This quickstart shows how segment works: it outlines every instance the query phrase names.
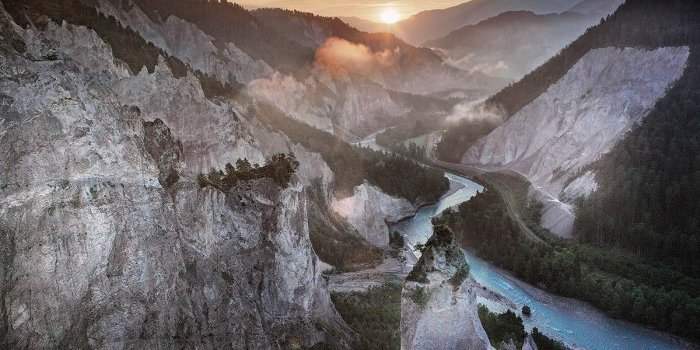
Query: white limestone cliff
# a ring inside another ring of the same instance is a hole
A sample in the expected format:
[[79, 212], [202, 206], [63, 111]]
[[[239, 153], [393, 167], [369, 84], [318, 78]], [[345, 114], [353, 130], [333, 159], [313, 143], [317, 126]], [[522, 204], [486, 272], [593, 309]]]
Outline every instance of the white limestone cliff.
[[435, 234], [428, 241], [420, 259], [409, 276], [402, 291], [401, 312], [401, 348], [405, 350], [443, 349], [448, 350], [473, 350], [492, 349], [488, 338], [479, 318], [476, 291], [479, 287], [468, 275], [468, 266], [461, 250], [456, 244], [453, 236], [449, 229], [437, 227]]
[[275, 105], [287, 115], [317, 128], [351, 140], [355, 137], [362, 137], [399, 122], [412, 108], [396, 102], [389, 93], [378, 84], [362, 79], [339, 79], [331, 78], [321, 70], [314, 70], [311, 75], [301, 82], [290, 75], [276, 74], [270, 77], [256, 80], [247, 85], [246, 92], [257, 100]]
[[116, 18], [123, 26], [128, 27], [140, 34], [144, 39], [196, 69], [225, 82], [243, 84], [245, 93], [258, 101], [272, 104], [289, 116], [322, 130], [337, 134], [342, 137], [352, 138], [357, 135], [362, 136], [397, 122], [410, 108], [394, 101], [390, 93], [377, 83], [361, 79], [341, 79], [331, 78], [321, 70], [312, 70], [311, 74], [304, 78], [286, 75], [276, 71], [263, 61], [254, 59], [231, 43], [226, 43], [223, 48], [216, 44], [214, 39], [193, 24], [174, 16], [154, 22], [136, 4], [126, 9], [108, 0], [99, 0], [97, 10], [106, 15]]
[[[462, 163], [477, 164], [492, 169], [510, 169], [525, 175], [544, 196], [556, 200], [561, 199], [572, 200], [571, 195], [585, 195], [596, 187], [593, 174], [585, 174], [579, 179], [574, 178], [578, 172], [607, 152], [632, 128], [639, 124], [668, 89], [683, 73], [689, 54], [688, 47], [668, 47], [651, 50], [632, 48], [606, 48], [591, 50], [563, 77], [544, 93], [511, 117], [508, 121], [480, 140], [463, 155]], [[544, 221], [545, 227], [562, 236], [569, 236], [574, 215], [567, 215], [559, 207], [556, 220]], [[550, 222], [558, 222], [554, 227]]]
[[133, 6], [128, 10], [121, 9], [109, 0], [99, 0], [97, 9], [105, 15], [116, 18], [123, 26], [128, 27], [137, 32], [147, 41], [162, 49], [171, 56], [177, 57], [195, 69], [215, 77], [219, 80], [233, 84], [240, 83], [244, 84], [259, 78], [270, 76], [274, 71], [266, 62], [254, 59], [230, 42], [220, 48], [215, 45], [214, 39], [194, 25], [175, 16], [170, 16], [159, 23], [152, 20], [137, 6]]
[[343, 199], [335, 199], [332, 203], [332, 209], [344, 218], [369, 242], [378, 247], [387, 247], [389, 243], [389, 228], [386, 222], [395, 222], [413, 214], [415, 210], [414, 206], [406, 199], [392, 197], [382, 192], [380, 189], [366, 182], [361, 185], [355, 187], [353, 195]]
[[[309, 239], [305, 184], [312, 175], [333, 178], [321, 158], [289, 143], [284, 136], [266, 131], [238, 116], [230, 104], [207, 101], [193, 76], [175, 79], [163, 63], [151, 74], [145, 70], [134, 76], [112, 57], [111, 50], [92, 30], [67, 24], [49, 24], [45, 33], [14, 26], [0, 6], [0, 92], [6, 111], [0, 116], [4, 130], [0, 139], [0, 165], [0, 187], [0, 299], [0, 322], [4, 345], [20, 348], [224, 348], [256, 348], [267, 349], [307, 347], [320, 343], [347, 349], [353, 336], [334, 310]], [[198, 187], [193, 178], [204, 166], [220, 167], [243, 155], [259, 162], [268, 154], [293, 150], [302, 158], [318, 162], [301, 168], [291, 186], [283, 190], [269, 180], [241, 183], [226, 193]], [[10, 39], [24, 41], [28, 51], [21, 55], [9, 45]], [[176, 170], [181, 180], [163, 182], [162, 170]], [[154, 139], [148, 128], [161, 128]], [[53, 52], [57, 59], [42, 59]], [[165, 122], [148, 124], [158, 117]]]

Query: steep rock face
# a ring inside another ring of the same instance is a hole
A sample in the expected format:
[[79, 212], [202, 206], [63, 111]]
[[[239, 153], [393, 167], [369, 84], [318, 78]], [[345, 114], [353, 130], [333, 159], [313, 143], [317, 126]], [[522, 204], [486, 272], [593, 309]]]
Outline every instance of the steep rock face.
[[20, 205], [4, 205], [0, 217], [4, 228], [10, 229], [15, 255], [10, 264], [13, 278], [3, 296], [11, 325], [6, 341], [18, 347], [39, 348], [103, 348], [116, 345], [124, 348], [201, 346], [205, 348], [286, 348], [285, 344], [312, 345], [319, 342], [330, 342], [319, 329], [342, 329], [331, 305], [308, 239], [304, 197], [299, 187], [279, 193], [271, 183], [250, 184], [226, 194], [199, 190], [192, 184], [179, 187], [175, 203], [159, 188], [143, 189], [142, 185], [124, 185], [94, 180], [90, 183], [67, 183], [66, 187], [41, 195], [22, 194], [26, 200]]
[[[247, 92], [254, 100], [273, 104], [287, 115], [303, 122], [316, 128], [330, 133], [334, 133], [334, 125], [333, 121], [329, 116], [334, 107], [335, 101], [329, 96], [320, 96], [314, 90], [315, 85], [313, 79], [304, 84], [293, 77], [278, 73], [267, 79], [259, 79], [252, 82], [247, 86]], [[312, 104], [307, 101], [314, 95], [324, 104]]]
[[320, 69], [315, 69], [312, 74], [301, 82], [294, 77], [277, 74], [269, 78], [255, 80], [248, 85], [245, 92], [257, 100], [275, 105], [287, 115], [317, 128], [340, 136], [350, 140], [365, 136], [399, 122], [412, 110], [411, 106], [394, 99], [392, 95], [380, 85], [369, 80], [358, 77], [332, 77], [326, 72]]
[[173, 138], [169, 128], [158, 118], [154, 122], [144, 122], [144, 142], [146, 150], [157, 164], [159, 171], [158, 180], [163, 188], [168, 188], [177, 182], [179, 178], [179, 173], [180, 161], [182, 154], [182, 145]]
[[570, 202], [563, 201], [534, 187], [529, 194], [530, 198], [542, 204], [542, 208], [540, 222], [541, 226], [558, 235], [564, 238], [572, 238], [572, 233], [575, 216], [575, 208]]
[[155, 23], [136, 5], [121, 5], [122, 0], [98, 0], [98, 10], [107, 16], [111, 16], [117, 19], [123, 26], [132, 28], [144, 38], [169, 54], [180, 59], [194, 68], [217, 78], [221, 81], [233, 84], [240, 83], [245, 84], [255, 79], [271, 75], [274, 71], [268, 64], [261, 60], [254, 59], [231, 43], [227, 43], [220, 48], [215, 45], [213, 38], [202, 31], [195, 25], [174, 16], [163, 19], [161, 23]]
[[409, 276], [402, 292], [401, 313], [401, 348], [407, 350], [419, 349], [476, 350], [492, 348], [486, 333], [482, 326], [477, 312], [476, 285], [469, 276], [467, 263], [461, 250], [455, 243], [452, 232], [444, 227], [436, 227], [435, 233], [427, 243], [422, 255]]
[[[544, 195], [557, 199], [566, 185], [575, 180], [576, 173], [605, 153], [645, 116], [673, 82], [677, 80], [683, 72], [689, 53], [688, 47], [670, 47], [651, 50], [628, 48], [608, 48], [591, 50], [557, 83], [487, 136], [480, 140], [466, 152], [462, 159], [462, 163], [477, 164], [495, 169], [504, 168], [523, 173]], [[553, 232], [566, 236], [570, 233], [571, 224], [559, 225]], [[572, 186], [585, 185], [581, 193], [589, 193], [594, 184], [583, 179]], [[576, 187], [567, 190], [571, 195]], [[567, 219], [572, 223], [573, 215]]]
[[301, 178], [307, 183], [316, 178], [323, 178], [324, 188], [332, 181], [333, 174], [319, 155], [310, 153], [298, 146], [290, 144], [285, 136], [267, 131], [253, 119], [246, 118], [241, 110], [245, 110], [246, 106], [212, 101], [206, 98], [198, 80], [191, 73], [181, 78], [176, 78], [161, 58], [151, 74], [144, 68], [134, 77], [118, 62], [114, 61], [110, 47], [102, 41], [96, 33], [83, 27], [70, 25], [65, 23], [59, 26], [50, 22], [45, 33], [28, 30], [23, 32], [29, 50], [39, 56], [55, 51], [42, 44], [42, 38], [50, 40], [62, 54], [80, 63], [79, 69], [99, 80], [102, 86], [95, 84], [97, 89], [108, 90], [117, 95], [109, 99], [110, 103], [132, 106], [127, 113], [148, 121], [162, 119], [182, 146], [183, 173], [193, 177], [214, 167], [221, 168], [228, 162], [233, 163], [240, 158], [247, 158], [253, 163], [263, 164], [265, 157], [277, 152], [295, 152], [302, 163], [300, 169]]
[[246, 86], [243, 93], [258, 101], [274, 104], [288, 115], [320, 129], [351, 138], [355, 135], [363, 135], [395, 123], [412, 109], [394, 101], [390, 93], [377, 83], [366, 79], [335, 79], [322, 70], [312, 69], [309, 74], [287, 75], [276, 71], [261, 59], [254, 59], [230, 42], [218, 42], [194, 25], [173, 15], [156, 23], [144, 13], [138, 5], [122, 5], [120, 0], [100, 0], [98, 10], [103, 14], [114, 17], [124, 26], [132, 29], [154, 45], [198, 70], [225, 82], [235, 85], [241, 83]]
[[[428, 79], [440, 83], [449, 80], [451, 85], [445, 88], [456, 88], [464, 85], [464, 79], [457, 78], [451, 68], [442, 65], [437, 56], [431, 54], [433, 59], [415, 62], [417, 74], [405, 74], [395, 71], [390, 72], [391, 79], [374, 79], [365, 76], [333, 77], [322, 69], [315, 69], [312, 52], [334, 33], [318, 24], [325, 19], [309, 20], [298, 18], [292, 13], [270, 11], [291, 27], [287, 28], [291, 33], [273, 31], [269, 33], [299, 45], [300, 51], [309, 51], [308, 62], [293, 75], [276, 71], [261, 59], [253, 59], [251, 54], [240, 49], [232, 42], [212, 37], [192, 23], [173, 15], [157, 20], [157, 16], [149, 16], [134, 2], [123, 0], [99, 0], [96, 5], [100, 13], [116, 18], [120, 24], [137, 32], [146, 40], [170, 55], [179, 59], [193, 68], [234, 86], [244, 84], [243, 94], [264, 102], [276, 105], [289, 116], [305, 122], [310, 125], [352, 140], [356, 135], [363, 136], [377, 130], [398, 123], [414, 107], [395, 99], [387, 88], [400, 89], [404, 86], [412, 86], [425, 90], [430, 84], [425, 83], [429, 76], [440, 75], [441, 79]], [[265, 25], [276, 29], [274, 20], [263, 16]], [[474, 81], [477, 86], [495, 86], [484, 80]], [[424, 52], [420, 49], [411, 47], [412, 52]]]
[[[180, 136], [185, 135], [183, 123], [170, 130], [174, 109], [191, 103], [189, 113], [209, 115], [211, 120], [200, 119], [199, 127], [226, 119], [229, 137], [258, 133], [248, 124], [236, 119], [230, 105], [207, 102], [192, 75], [176, 80], [163, 64], [152, 76], [144, 71], [133, 77], [112, 57], [110, 48], [93, 32], [79, 26], [49, 24], [46, 33], [15, 28], [0, 6], [0, 95], [3, 101], [0, 163], [12, 165], [0, 168], [0, 260], [3, 264], [0, 273], [0, 326], [3, 345], [20, 348], [210, 348], [278, 348], [309, 347], [322, 342], [345, 349], [350, 336], [330, 303], [308, 235], [306, 195], [298, 181], [289, 189], [281, 189], [268, 180], [240, 184], [227, 193], [199, 189], [190, 177], [199, 169]], [[252, 151], [257, 143], [246, 142], [225, 159], [215, 155], [216, 165]], [[121, 86], [139, 87], [146, 97], [129, 96]], [[268, 144], [286, 144], [283, 137], [272, 133]], [[274, 149], [260, 146], [258, 158]], [[10, 45], [20, 39], [25, 45]], [[20, 46], [27, 56], [18, 55]], [[182, 100], [169, 108], [169, 102]]]
[[[300, 163], [298, 171], [300, 180], [307, 186], [315, 185], [312, 190], [322, 190], [321, 196], [329, 204], [332, 200], [332, 186], [334, 175], [320, 155], [306, 151], [303, 147], [290, 143], [285, 136], [272, 132], [261, 125], [249, 111], [260, 101], [256, 97], [239, 99], [233, 102], [211, 101], [204, 96], [196, 78], [191, 75], [176, 79], [166, 64], [161, 60], [152, 73], [143, 70], [135, 76], [115, 81], [112, 88], [119, 96], [120, 102], [136, 106], [145, 120], [163, 120], [181, 145], [182, 151], [181, 173], [192, 178], [212, 168], [223, 168], [224, 164], [233, 163], [240, 158], [247, 158], [253, 163], [263, 164], [265, 158], [276, 152], [294, 152]], [[290, 99], [290, 95], [280, 94], [261, 101], [284, 107], [283, 101]], [[291, 98], [298, 97], [301, 108], [314, 108], [314, 104], [304, 100], [309, 94], [291, 94]], [[371, 207], [365, 216], [385, 218], [386, 214], [381, 207]], [[300, 84], [291, 76], [284, 80], [294, 87], [306, 92], [308, 84]], [[251, 88], [263, 81], [275, 81], [279, 74], [270, 79], [259, 79], [250, 83]], [[348, 235], [344, 239], [359, 239], [354, 231], [342, 233]], [[278, 94], [287, 91], [271, 84], [270, 89]], [[328, 115], [318, 120], [329, 122]], [[316, 249], [322, 249], [318, 243]], [[364, 96], [371, 95], [367, 91]]]
[[387, 222], [394, 222], [406, 217], [415, 212], [415, 208], [408, 200], [396, 198], [383, 193], [381, 190], [365, 182], [364, 184], [357, 186], [354, 190], [353, 196], [339, 200], [335, 200], [332, 204], [332, 209], [344, 218], [369, 242], [378, 247], [387, 247], [389, 242], [389, 229]]

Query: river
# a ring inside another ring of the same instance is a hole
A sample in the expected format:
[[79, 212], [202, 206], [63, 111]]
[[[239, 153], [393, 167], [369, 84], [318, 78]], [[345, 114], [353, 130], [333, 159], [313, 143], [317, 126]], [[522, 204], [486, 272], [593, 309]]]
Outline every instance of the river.
[[[673, 349], [687, 349], [688, 346], [668, 335], [650, 330], [630, 323], [612, 319], [588, 304], [575, 300], [555, 296], [516, 279], [506, 272], [477, 257], [466, 249], [466, 255], [472, 277], [483, 286], [502, 295], [518, 306], [529, 305], [532, 310], [532, 316], [524, 319], [527, 330], [536, 327], [542, 332], [570, 346], [592, 350]], [[394, 225], [392, 229], [401, 232], [410, 246], [425, 242], [432, 233], [431, 219], [447, 209], [468, 200], [484, 188], [480, 185], [460, 176], [446, 174], [451, 184], [451, 191], [436, 204], [421, 208], [415, 216]]]

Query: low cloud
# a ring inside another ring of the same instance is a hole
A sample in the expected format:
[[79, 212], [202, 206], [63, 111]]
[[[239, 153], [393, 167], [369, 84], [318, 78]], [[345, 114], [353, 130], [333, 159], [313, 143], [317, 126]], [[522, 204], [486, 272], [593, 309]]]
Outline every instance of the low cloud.
[[469, 54], [460, 58], [452, 58], [444, 51], [447, 63], [458, 68], [469, 72], [470, 73], [482, 73], [491, 76], [506, 76], [510, 70], [509, 65], [503, 60], [492, 61], [486, 60], [477, 60], [477, 56], [474, 54]]
[[335, 37], [331, 37], [325, 41], [323, 45], [316, 51], [315, 60], [315, 64], [336, 76], [341, 75], [354, 74], [371, 75], [380, 73], [382, 69], [395, 64], [400, 52], [399, 47], [394, 50], [373, 51], [365, 45], [353, 43], [343, 39]]
[[503, 123], [505, 114], [505, 112], [499, 108], [486, 106], [485, 99], [474, 101], [468, 101], [462, 102], [454, 106], [450, 114], [446, 119], [446, 124], [455, 124], [463, 122], [473, 123], [482, 122], [487, 122], [496, 125]]

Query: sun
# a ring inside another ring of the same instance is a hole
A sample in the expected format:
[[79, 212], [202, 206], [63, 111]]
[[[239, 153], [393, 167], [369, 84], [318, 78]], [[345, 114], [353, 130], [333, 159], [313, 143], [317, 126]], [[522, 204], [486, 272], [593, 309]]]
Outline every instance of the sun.
[[389, 7], [382, 10], [379, 17], [380, 17], [381, 22], [388, 24], [393, 24], [399, 21], [400, 19], [400, 15], [398, 11], [394, 8]]

